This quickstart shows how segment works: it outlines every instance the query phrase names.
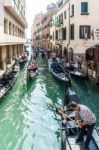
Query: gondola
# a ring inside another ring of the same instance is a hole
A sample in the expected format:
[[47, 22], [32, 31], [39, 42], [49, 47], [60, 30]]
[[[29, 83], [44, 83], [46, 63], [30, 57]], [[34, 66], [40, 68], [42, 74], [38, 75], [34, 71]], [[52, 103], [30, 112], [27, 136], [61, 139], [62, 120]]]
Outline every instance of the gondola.
[[63, 60], [57, 57], [57, 60], [61, 68], [65, 71], [69, 71], [69, 72], [71, 75], [71, 77], [75, 77], [79, 79], [88, 79], [88, 75], [86, 71], [86, 74], [84, 70], [83, 71], [80, 69], [75, 67], [74, 64], [67, 63], [63, 63], [62, 61]]
[[[57, 61], [55, 63], [51, 58], [50, 60], [49, 58], [48, 63], [49, 70], [54, 77], [63, 82], [71, 82], [70, 76], [69, 72], [65, 71], [65, 73], [58, 64]], [[53, 67], [53, 64], [56, 63], [57, 67]]]
[[3, 77], [0, 81], [0, 100], [6, 95], [14, 84], [18, 76], [20, 68], [19, 66], [19, 62], [16, 62], [13, 68], [9, 73], [5, 73], [3, 76]]
[[38, 68], [36, 63], [35, 65], [37, 66], [35, 68], [31, 66], [30, 67], [30, 63], [27, 67], [27, 79], [35, 79], [37, 77], [38, 73]]
[[28, 77], [26, 78], [31, 79], [35, 79], [37, 77], [38, 73], [38, 69], [35, 71], [32, 70], [28, 71], [28, 76], [27, 74]]
[[[80, 144], [76, 144], [75, 141], [77, 137], [78, 133], [79, 135], [79, 130], [80, 128], [75, 126], [74, 120], [75, 114], [75, 112], [70, 111], [66, 111], [66, 109], [65, 109], [66, 115], [69, 116], [65, 119], [64, 120], [61, 116], [61, 150], [84, 150], [84, 142]], [[72, 89], [68, 88], [67, 87], [66, 94], [64, 100], [64, 108], [66, 108], [67, 105], [71, 102], [75, 102], [79, 104], [82, 102], [80, 100], [74, 91]], [[89, 146], [89, 150], [99, 150], [99, 135], [96, 129], [93, 130], [92, 139]], [[86, 135], [85, 133], [84, 140], [85, 142], [86, 136]]]
[[19, 63], [21, 64], [25, 64], [23, 63], [27, 62], [28, 58], [26, 55], [22, 55], [19, 59]]
[[86, 76], [81, 70], [81, 69], [74, 68], [74, 69], [69, 68], [65, 68], [70, 72], [71, 76], [72, 77], [76, 77], [80, 79], [88, 79], [87, 73]]

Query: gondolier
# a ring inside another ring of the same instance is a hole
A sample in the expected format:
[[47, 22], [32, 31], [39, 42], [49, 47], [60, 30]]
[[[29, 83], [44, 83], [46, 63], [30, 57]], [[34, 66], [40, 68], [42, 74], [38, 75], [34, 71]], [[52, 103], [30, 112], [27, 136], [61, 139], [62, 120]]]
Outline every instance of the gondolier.
[[85, 150], [88, 150], [89, 148], [89, 144], [91, 140], [92, 136], [92, 133], [95, 125], [96, 119], [95, 115], [93, 113], [87, 106], [79, 104], [73, 103], [71, 103], [69, 107], [74, 110], [76, 111], [75, 116], [75, 124], [78, 125], [78, 120], [80, 116], [81, 120], [80, 127], [81, 125], [80, 133], [77, 139], [76, 140], [76, 144], [81, 142], [83, 141], [83, 137], [85, 133], [85, 129], [87, 132], [87, 137], [85, 143]]

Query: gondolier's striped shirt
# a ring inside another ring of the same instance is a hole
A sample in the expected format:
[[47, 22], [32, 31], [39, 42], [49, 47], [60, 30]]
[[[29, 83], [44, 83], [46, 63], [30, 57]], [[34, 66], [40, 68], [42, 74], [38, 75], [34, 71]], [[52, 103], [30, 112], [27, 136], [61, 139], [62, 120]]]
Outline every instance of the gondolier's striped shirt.
[[95, 123], [96, 122], [96, 118], [94, 114], [92, 112], [88, 107], [84, 105], [80, 105], [80, 109], [79, 113], [82, 120], [88, 124], [90, 125]]

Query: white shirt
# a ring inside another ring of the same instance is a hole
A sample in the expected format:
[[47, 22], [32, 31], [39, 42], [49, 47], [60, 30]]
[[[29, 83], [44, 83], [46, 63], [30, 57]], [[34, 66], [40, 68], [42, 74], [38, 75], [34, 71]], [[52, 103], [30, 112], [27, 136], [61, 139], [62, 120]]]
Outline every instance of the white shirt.
[[82, 120], [90, 125], [96, 122], [96, 118], [94, 114], [92, 112], [88, 107], [84, 105], [80, 105], [80, 109], [79, 113]]

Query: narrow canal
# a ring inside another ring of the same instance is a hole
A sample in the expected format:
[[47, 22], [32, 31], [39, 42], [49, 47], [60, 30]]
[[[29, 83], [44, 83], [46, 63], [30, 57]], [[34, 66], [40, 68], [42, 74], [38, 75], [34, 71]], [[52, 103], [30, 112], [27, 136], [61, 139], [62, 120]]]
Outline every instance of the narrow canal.
[[[0, 104], [0, 150], [55, 150], [59, 150], [60, 148], [60, 117], [59, 117], [51, 110], [49, 108], [47, 104], [51, 102], [54, 104], [55, 103], [62, 103], [61, 99], [63, 99], [64, 95], [64, 85], [56, 80], [52, 77], [48, 70], [47, 63], [47, 61], [42, 59], [41, 57], [38, 57], [37, 60], [39, 68], [39, 74], [36, 79], [37, 80], [27, 82], [26, 77], [26, 66], [22, 67], [18, 79], [16, 83], [10, 92], [6, 96]], [[99, 125], [99, 116], [98, 118], [99, 110], [99, 93], [99, 88], [95, 86], [96, 87], [91, 87], [89, 83], [86, 81], [79, 81], [74, 79], [73, 81], [72, 79], [73, 86], [78, 95], [81, 99], [84, 104], [86, 104], [93, 110], [97, 117], [97, 128]]]

